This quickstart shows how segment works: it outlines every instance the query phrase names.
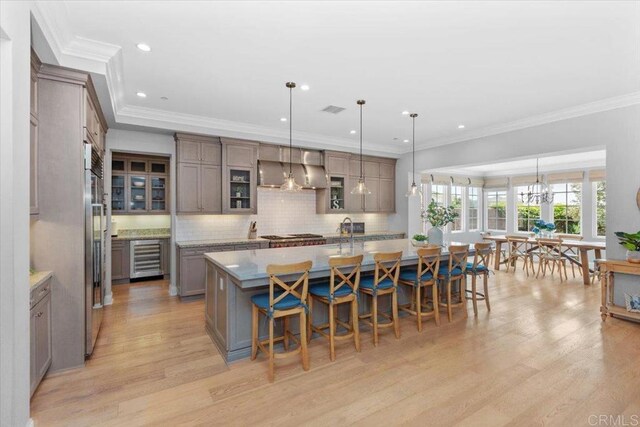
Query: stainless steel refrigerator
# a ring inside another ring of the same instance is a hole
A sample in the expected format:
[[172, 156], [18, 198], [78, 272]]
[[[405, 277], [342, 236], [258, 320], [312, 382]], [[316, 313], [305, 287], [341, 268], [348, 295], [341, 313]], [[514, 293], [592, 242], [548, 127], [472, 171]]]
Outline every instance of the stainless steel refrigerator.
[[92, 354], [102, 320], [103, 311], [104, 287], [105, 246], [106, 230], [103, 173], [104, 162], [98, 151], [90, 144], [85, 144], [85, 324], [86, 330], [85, 353], [87, 357]]

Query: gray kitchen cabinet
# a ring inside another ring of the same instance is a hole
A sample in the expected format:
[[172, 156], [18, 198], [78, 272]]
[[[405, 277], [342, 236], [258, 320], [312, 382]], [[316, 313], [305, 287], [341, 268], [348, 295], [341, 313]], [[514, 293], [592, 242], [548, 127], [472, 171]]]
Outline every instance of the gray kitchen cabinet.
[[215, 309], [214, 323], [216, 334], [223, 344], [224, 350], [228, 350], [228, 326], [227, 317], [228, 319], [227, 305], [228, 287], [233, 284], [229, 280], [227, 274], [219, 270], [216, 270], [215, 278], [216, 276]]
[[379, 201], [380, 199], [380, 179], [377, 177], [365, 176], [365, 184], [367, 188], [371, 193], [365, 196], [364, 197], [364, 212], [370, 212], [374, 213], [380, 211]]
[[258, 151], [258, 143], [228, 138], [222, 138], [223, 154], [223, 166], [233, 166], [240, 167], [255, 168], [256, 166]]
[[379, 178], [380, 174], [380, 166], [379, 162], [375, 161], [364, 161], [363, 164], [363, 168], [365, 177], [370, 177]]
[[199, 163], [201, 159], [201, 144], [202, 143], [188, 140], [180, 140], [177, 146], [177, 162], [190, 162]]
[[176, 150], [177, 154], [177, 162], [180, 163], [186, 162], [216, 165], [221, 165], [221, 153], [220, 138], [214, 137], [181, 133], [176, 133], [174, 137], [177, 144]]
[[[379, 207], [379, 212], [388, 212], [392, 213], [395, 212], [395, 179], [387, 179], [379, 178], [379, 195], [378, 199]], [[381, 167], [383, 164], [381, 162]]]
[[222, 201], [221, 192], [221, 177], [220, 166], [195, 163], [178, 163], [177, 191], [177, 207], [178, 213], [189, 213], [210, 214], [221, 213], [222, 209], [221, 205]]
[[30, 313], [30, 390], [32, 395], [51, 365], [52, 359], [52, 350], [51, 331], [52, 323], [51, 300], [51, 279], [49, 279], [32, 291], [32, 297]]
[[348, 180], [348, 185], [345, 192], [346, 196], [346, 208], [348, 212], [362, 212], [364, 209], [364, 196], [357, 194], [351, 194], [351, 190], [355, 187], [358, 182], [359, 178], [358, 176], [350, 176]]
[[121, 240], [112, 240], [111, 247], [111, 277], [112, 281], [127, 281], [130, 277], [130, 248], [129, 241]]
[[112, 174], [111, 181], [111, 214], [158, 214], [169, 213], [170, 209], [169, 178], [169, 162], [167, 158], [130, 154], [114, 153], [111, 163]]
[[202, 211], [206, 213], [222, 213], [221, 178], [221, 173], [220, 166], [202, 164], [201, 167], [200, 194]]
[[382, 160], [379, 164], [379, 175], [381, 179], [391, 179], [395, 180], [395, 161], [391, 162], [393, 163], [382, 162]]
[[[349, 158], [349, 154], [345, 153], [333, 152], [325, 152], [325, 168], [329, 174], [345, 175], [349, 175], [349, 166], [350, 162]], [[359, 170], [358, 172], [356, 175], [359, 175]]]
[[257, 213], [257, 167], [258, 143], [222, 138], [222, 161], [223, 165], [222, 196], [222, 213], [227, 214], [253, 214]]

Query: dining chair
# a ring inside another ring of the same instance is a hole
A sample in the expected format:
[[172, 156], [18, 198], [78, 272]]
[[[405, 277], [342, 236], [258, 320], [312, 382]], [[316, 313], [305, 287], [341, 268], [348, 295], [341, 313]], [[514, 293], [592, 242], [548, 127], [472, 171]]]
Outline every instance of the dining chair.
[[513, 266], [515, 273], [516, 263], [517, 259], [522, 259], [524, 264], [523, 269], [529, 277], [529, 266], [531, 266], [532, 273], [534, 272], [533, 257], [531, 253], [531, 248], [528, 237], [509, 235], [507, 236], [508, 252], [507, 267], [506, 271], [509, 272], [510, 267]]
[[[436, 325], [440, 326], [440, 317], [439, 312], [437, 280], [439, 270], [441, 249], [439, 246], [432, 248], [421, 248], [417, 250], [418, 258], [418, 264], [416, 269], [408, 269], [402, 268], [400, 272], [398, 283], [409, 287], [412, 292], [411, 303], [400, 305], [399, 309], [417, 317], [417, 327], [418, 331], [422, 331], [422, 322], [423, 318], [434, 318]], [[426, 294], [427, 288], [431, 288], [431, 297], [432, 309], [426, 312], [422, 310], [428, 309], [428, 299]]]
[[539, 277], [540, 271], [544, 277], [550, 264], [551, 266], [550, 272], [553, 276], [556, 266], [559, 273], [561, 282], [563, 281], [562, 275], [563, 269], [564, 271], [565, 279], [567, 279], [566, 259], [562, 255], [562, 239], [556, 238], [542, 238], [536, 240], [541, 251], [540, 260], [536, 277]]
[[[464, 308], [464, 314], [467, 318], [466, 303], [466, 275], [467, 261], [469, 254], [469, 244], [465, 245], [450, 245], [448, 249], [448, 263], [444, 266], [440, 266], [438, 274], [439, 285], [445, 288], [439, 290], [439, 294], [447, 296], [444, 303], [441, 296], [439, 304], [446, 307], [449, 322], [452, 322], [452, 309], [460, 307]], [[454, 303], [452, 299], [452, 283], [458, 283], [458, 302]]]
[[[490, 258], [493, 251], [492, 247], [490, 243], [479, 243], [474, 244], [475, 253], [473, 263], [467, 263], [467, 275], [471, 275], [472, 279], [472, 289], [466, 291], [471, 293], [473, 305], [474, 313], [477, 317], [477, 301], [481, 301], [484, 300], [488, 311], [491, 310], [490, 306], [488, 286], [488, 277], [491, 271], [490, 268]], [[482, 275], [483, 281], [483, 293], [477, 291], [477, 278]]]
[[[360, 352], [360, 342], [358, 322], [358, 300], [357, 296], [360, 280], [361, 266], [363, 255], [356, 256], [334, 257], [329, 258], [330, 274], [329, 282], [312, 285], [309, 290], [309, 315], [307, 339], [310, 340], [313, 331], [328, 339], [330, 351], [330, 360], [335, 361], [335, 340], [353, 339], [356, 351]], [[314, 301], [320, 302], [328, 306], [328, 323], [313, 325], [313, 319]], [[338, 308], [339, 304], [350, 304], [350, 323], [340, 320], [338, 316]], [[338, 325], [343, 327], [347, 332], [339, 335], [335, 332]]]
[[[398, 306], [397, 291], [402, 251], [397, 252], [379, 253], [374, 254], [375, 267], [374, 276], [361, 278], [360, 287], [360, 292], [364, 295], [368, 295], [371, 300], [371, 312], [359, 316], [362, 321], [372, 327], [374, 345], [377, 346], [379, 340], [378, 333], [380, 328], [384, 328], [393, 327], [396, 338], [400, 338], [400, 328], [398, 314]], [[378, 297], [390, 294], [392, 315], [378, 311]], [[389, 322], [381, 323], [377, 320], [379, 316], [386, 318]]]
[[[579, 265], [580, 261], [580, 255], [578, 249], [574, 247], [565, 245], [563, 254], [570, 259], [573, 279], [576, 277], [575, 270], [576, 265]], [[581, 241], [585, 238], [581, 235], [563, 234], [556, 234], [556, 237], [562, 239], [563, 241], [568, 240], [572, 240]], [[582, 269], [578, 267], [578, 271], [582, 276]]]
[[[251, 297], [252, 307], [252, 348], [251, 359], [255, 361], [258, 349], [267, 354], [269, 363], [268, 379], [273, 382], [274, 378], [274, 359], [287, 357], [300, 354], [304, 371], [309, 370], [309, 358], [307, 346], [307, 327], [306, 320], [308, 283], [309, 271], [312, 266], [312, 261], [305, 261], [300, 263], [281, 265], [268, 265], [266, 269], [269, 276], [269, 292], [255, 295]], [[259, 317], [260, 313], [268, 318], [268, 339], [259, 340]], [[299, 315], [300, 340], [289, 330], [289, 316]], [[283, 317], [283, 335], [279, 337], [274, 337], [275, 320]], [[288, 284], [277, 275], [290, 275], [300, 273], [300, 274], [293, 284]], [[283, 341], [284, 352], [275, 354], [274, 343]], [[289, 338], [299, 345], [295, 350], [289, 351]]]

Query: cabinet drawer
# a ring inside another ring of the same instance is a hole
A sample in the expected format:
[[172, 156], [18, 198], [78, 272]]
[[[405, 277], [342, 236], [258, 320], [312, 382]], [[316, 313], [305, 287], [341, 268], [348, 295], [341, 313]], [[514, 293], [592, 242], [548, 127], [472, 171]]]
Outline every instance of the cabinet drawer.
[[246, 250], [251, 250], [260, 249], [261, 247], [262, 246], [258, 243], [253, 243], [249, 244], [245, 244], [235, 245], [235, 248], [233, 248], [237, 251]]
[[211, 248], [210, 252], [215, 252], [232, 251], [236, 248], [235, 247], [230, 245], [225, 245], [223, 246], [215, 246]]
[[51, 278], [50, 278], [35, 288], [31, 289], [30, 296], [30, 308], [32, 308], [42, 300], [46, 296], [50, 293], [51, 287]]

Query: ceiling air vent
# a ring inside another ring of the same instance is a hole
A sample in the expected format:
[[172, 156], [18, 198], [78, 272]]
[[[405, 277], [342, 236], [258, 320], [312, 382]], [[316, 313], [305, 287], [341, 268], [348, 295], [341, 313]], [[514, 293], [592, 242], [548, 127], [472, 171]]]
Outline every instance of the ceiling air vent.
[[345, 108], [332, 105], [330, 105], [326, 107], [321, 111], [327, 112], [333, 114], [337, 114], [345, 110]]

